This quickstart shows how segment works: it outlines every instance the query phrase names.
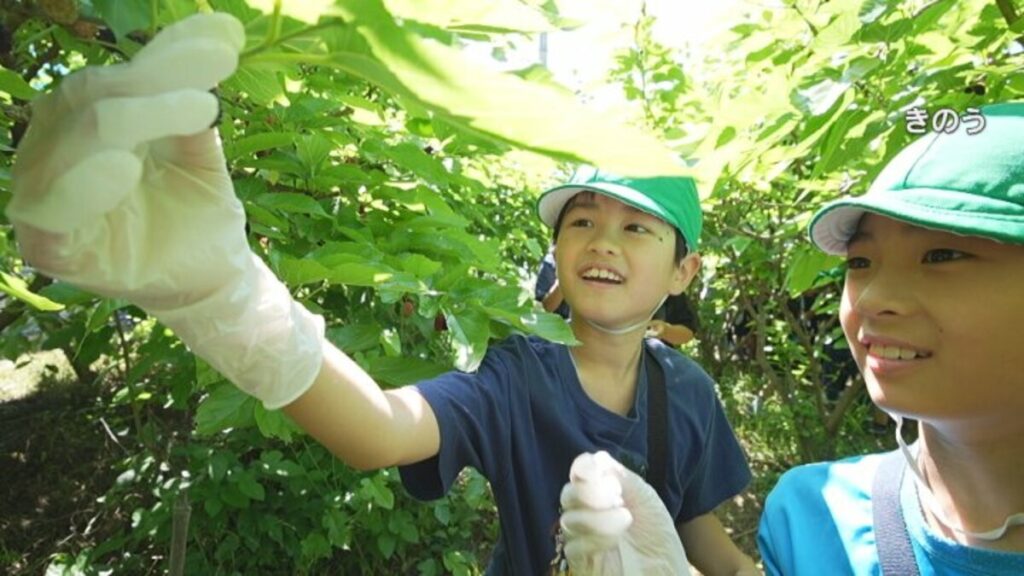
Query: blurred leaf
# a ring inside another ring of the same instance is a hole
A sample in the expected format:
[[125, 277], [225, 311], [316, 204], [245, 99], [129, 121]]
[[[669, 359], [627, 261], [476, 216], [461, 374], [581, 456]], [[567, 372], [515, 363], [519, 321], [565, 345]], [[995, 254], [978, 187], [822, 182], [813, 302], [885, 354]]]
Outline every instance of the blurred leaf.
[[543, 13], [525, 3], [513, 0], [491, 0], [484, 2], [477, 0], [440, 0], [429, 2], [418, 0], [384, 0], [387, 10], [395, 17], [422, 22], [446, 28], [470, 30], [532, 32], [555, 31], [555, 27], [548, 20]]
[[449, 313], [444, 314], [453, 337], [452, 343], [456, 353], [455, 365], [460, 371], [471, 372], [476, 370], [483, 358], [487, 348], [490, 335], [489, 320], [479, 312], [474, 310], [459, 311], [459, 314]]
[[38, 310], [46, 312], [58, 311], [64, 309], [64, 305], [55, 302], [44, 296], [33, 293], [29, 290], [26, 282], [20, 278], [0, 271], [0, 292], [4, 292], [10, 296], [26, 303]]
[[299, 135], [289, 132], [284, 133], [276, 132], [261, 132], [226, 142], [224, 147], [227, 160], [234, 160], [258, 152], [275, 148], [288, 147], [295, 143]]
[[790, 296], [796, 296], [813, 287], [821, 274], [840, 265], [843, 261], [838, 257], [829, 255], [814, 247], [806, 246], [795, 251], [788, 262], [785, 284]]
[[128, 33], [138, 30], [148, 29], [151, 25], [151, 13], [149, 3], [141, 1], [121, 0], [92, 0], [92, 5], [102, 18], [109, 26], [114, 33], [118, 40], [122, 40]]
[[338, 6], [369, 44], [373, 52], [373, 59], [353, 54], [336, 54], [334, 64], [361, 76], [402, 98], [410, 98], [428, 107], [462, 129], [566, 159], [591, 162], [614, 172], [633, 175], [678, 174], [685, 171], [674, 159], [670, 150], [647, 132], [620, 124], [608, 114], [585, 109], [568, 90], [532, 84], [513, 75], [500, 73], [474, 63], [461, 51], [418, 37], [397, 25], [378, 0], [342, 0]]
[[310, 24], [316, 24], [323, 15], [332, 15], [334, 0], [246, 0], [250, 6], [267, 14], [273, 14], [276, 3], [280, 5], [280, 15], [291, 17]]
[[449, 370], [449, 368], [433, 362], [413, 357], [378, 357], [367, 360], [367, 371], [373, 375], [374, 379], [391, 387], [399, 387], [433, 378]]
[[257, 400], [241, 391], [230, 383], [225, 382], [212, 390], [209, 394], [200, 404], [196, 413], [196, 432], [201, 435], [208, 436], [227, 429], [251, 426], [254, 422], [253, 413]]
[[293, 213], [323, 216], [327, 216], [322, 206], [313, 198], [303, 194], [279, 192], [277, 193], [271, 193], [262, 195], [256, 198], [256, 202], [262, 206], [269, 209]]
[[32, 100], [38, 93], [16, 73], [1, 66], [0, 67], [0, 91], [23, 100]]

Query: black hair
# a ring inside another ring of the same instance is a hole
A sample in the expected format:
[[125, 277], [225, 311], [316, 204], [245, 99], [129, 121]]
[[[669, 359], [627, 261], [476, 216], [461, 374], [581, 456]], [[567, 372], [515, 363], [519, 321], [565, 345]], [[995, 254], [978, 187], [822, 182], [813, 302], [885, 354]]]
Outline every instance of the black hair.
[[[564, 204], [559, 213], [555, 223], [553, 234], [553, 242], [557, 243], [559, 233], [564, 217], [567, 212], [574, 204], [576, 200], [585, 194], [589, 194], [585, 198], [590, 198], [596, 192], [586, 191], [582, 191], [573, 196]], [[675, 233], [675, 239], [674, 262], [677, 266], [688, 255], [688, 247], [685, 238], [677, 227], [670, 225]]]

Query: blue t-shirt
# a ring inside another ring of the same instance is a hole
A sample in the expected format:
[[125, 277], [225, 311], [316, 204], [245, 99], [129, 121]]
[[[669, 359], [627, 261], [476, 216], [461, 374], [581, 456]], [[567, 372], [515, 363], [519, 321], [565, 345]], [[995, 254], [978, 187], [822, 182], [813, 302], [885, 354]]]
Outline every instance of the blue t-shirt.
[[[580, 453], [605, 450], [631, 468], [645, 468], [647, 451], [646, 376], [642, 363], [634, 404], [626, 416], [617, 415], [594, 402], [581, 387], [567, 347], [533, 337], [514, 336], [490, 348], [476, 373], [451, 372], [417, 385], [437, 417], [441, 438], [439, 454], [424, 461], [400, 468], [403, 483], [412, 496], [424, 500], [443, 497], [463, 467], [472, 466], [489, 479], [499, 512], [501, 535], [488, 569], [488, 574], [543, 574], [554, 555], [554, 535], [558, 520], [560, 492], [567, 481], [571, 463]], [[706, 513], [744, 488], [751, 477], [745, 457], [726, 419], [709, 376], [695, 362], [654, 340], [647, 341], [664, 371], [669, 404], [667, 507], [678, 524]]]
[[[767, 498], [761, 521], [758, 539], [766, 574], [790, 576], [813, 575], [879, 575], [880, 571], [873, 525], [873, 510], [870, 496], [873, 477], [883, 455], [875, 454], [837, 461], [799, 466], [785, 473]], [[955, 542], [933, 531], [926, 523], [918, 502], [916, 486], [908, 470], [900, 487], [901, 507], [921, 576], [995, 576], [1024, 574], [1024, 555], [969, 547]]]

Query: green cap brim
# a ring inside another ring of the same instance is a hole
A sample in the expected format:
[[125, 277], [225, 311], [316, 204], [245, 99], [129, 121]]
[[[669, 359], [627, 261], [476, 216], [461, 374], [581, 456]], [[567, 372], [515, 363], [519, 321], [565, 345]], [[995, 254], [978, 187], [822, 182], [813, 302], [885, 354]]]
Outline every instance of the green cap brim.
[[[657, 217], [675, 228], [669, 215], [656, 203], [645, 195], [629, 187], [606, 182], [591, 184], [568, 184], [552, 188], [545, 192], [538, 201], [537, 208], [539, 216], [546, 225], [552, 228], [556, 226], [558, 217], [566, 203], [575, 195], [584, 191], [588, 191], [604, 195], [620, 201], [639, 210]], [[689, 246], [696, 246], [696, 239], [686, 238], [685, 231], [681, 230]]]
[[839, 200], [829, 203], [817, 212], [809, 227], [811, 241], [828, 254], [845, 255], [849, 241], [856, 231], [860, 220], [867, 211], [919, 226], [966, 236], [978, 236], [1000, 241], [1019, 244], [1024, 238], [1024, 207], [1015, 203], [956, 191], [928, 188], [901, 190], [899, 194], [885, 193], [870, 193], [860, 197]]

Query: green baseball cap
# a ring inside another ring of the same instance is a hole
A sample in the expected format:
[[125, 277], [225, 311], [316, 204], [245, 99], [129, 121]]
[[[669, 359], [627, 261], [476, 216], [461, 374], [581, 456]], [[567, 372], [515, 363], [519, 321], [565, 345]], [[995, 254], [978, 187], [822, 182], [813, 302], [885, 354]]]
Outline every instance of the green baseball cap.
[[953, 133], [936, 132], [918, 139], [895, 156], [879, 175], [865, 195], [833, 201], [819, 210], [812, 220], [809, 229], [811, 240], [826, 253], [845, 255], [848, 241], [856, 231], [860, 218], [868, 211], [923, 227], [969, 236], [978, 236], [1013, 244], [1024, 244], [1024, 101], [986, 106], [978, 110], [985, 122], [971, 135], [963, 124]]
[[686, 241], [689, 251], [697, 251], [702, 225], [702, 214], [695, 182], [691, 177], [667, 177], [627, 178], [605, 172], [592, 167], [580, 167], [574, 174], [568, 183], [547, 190], [539, 197], [537, 208], [541, 220], [550, 227], [554, 228], [558, 217], [566, 203], [579, 192], [590, 191], [613, 198], [644, 212], [656, 216], [679, 230]]

